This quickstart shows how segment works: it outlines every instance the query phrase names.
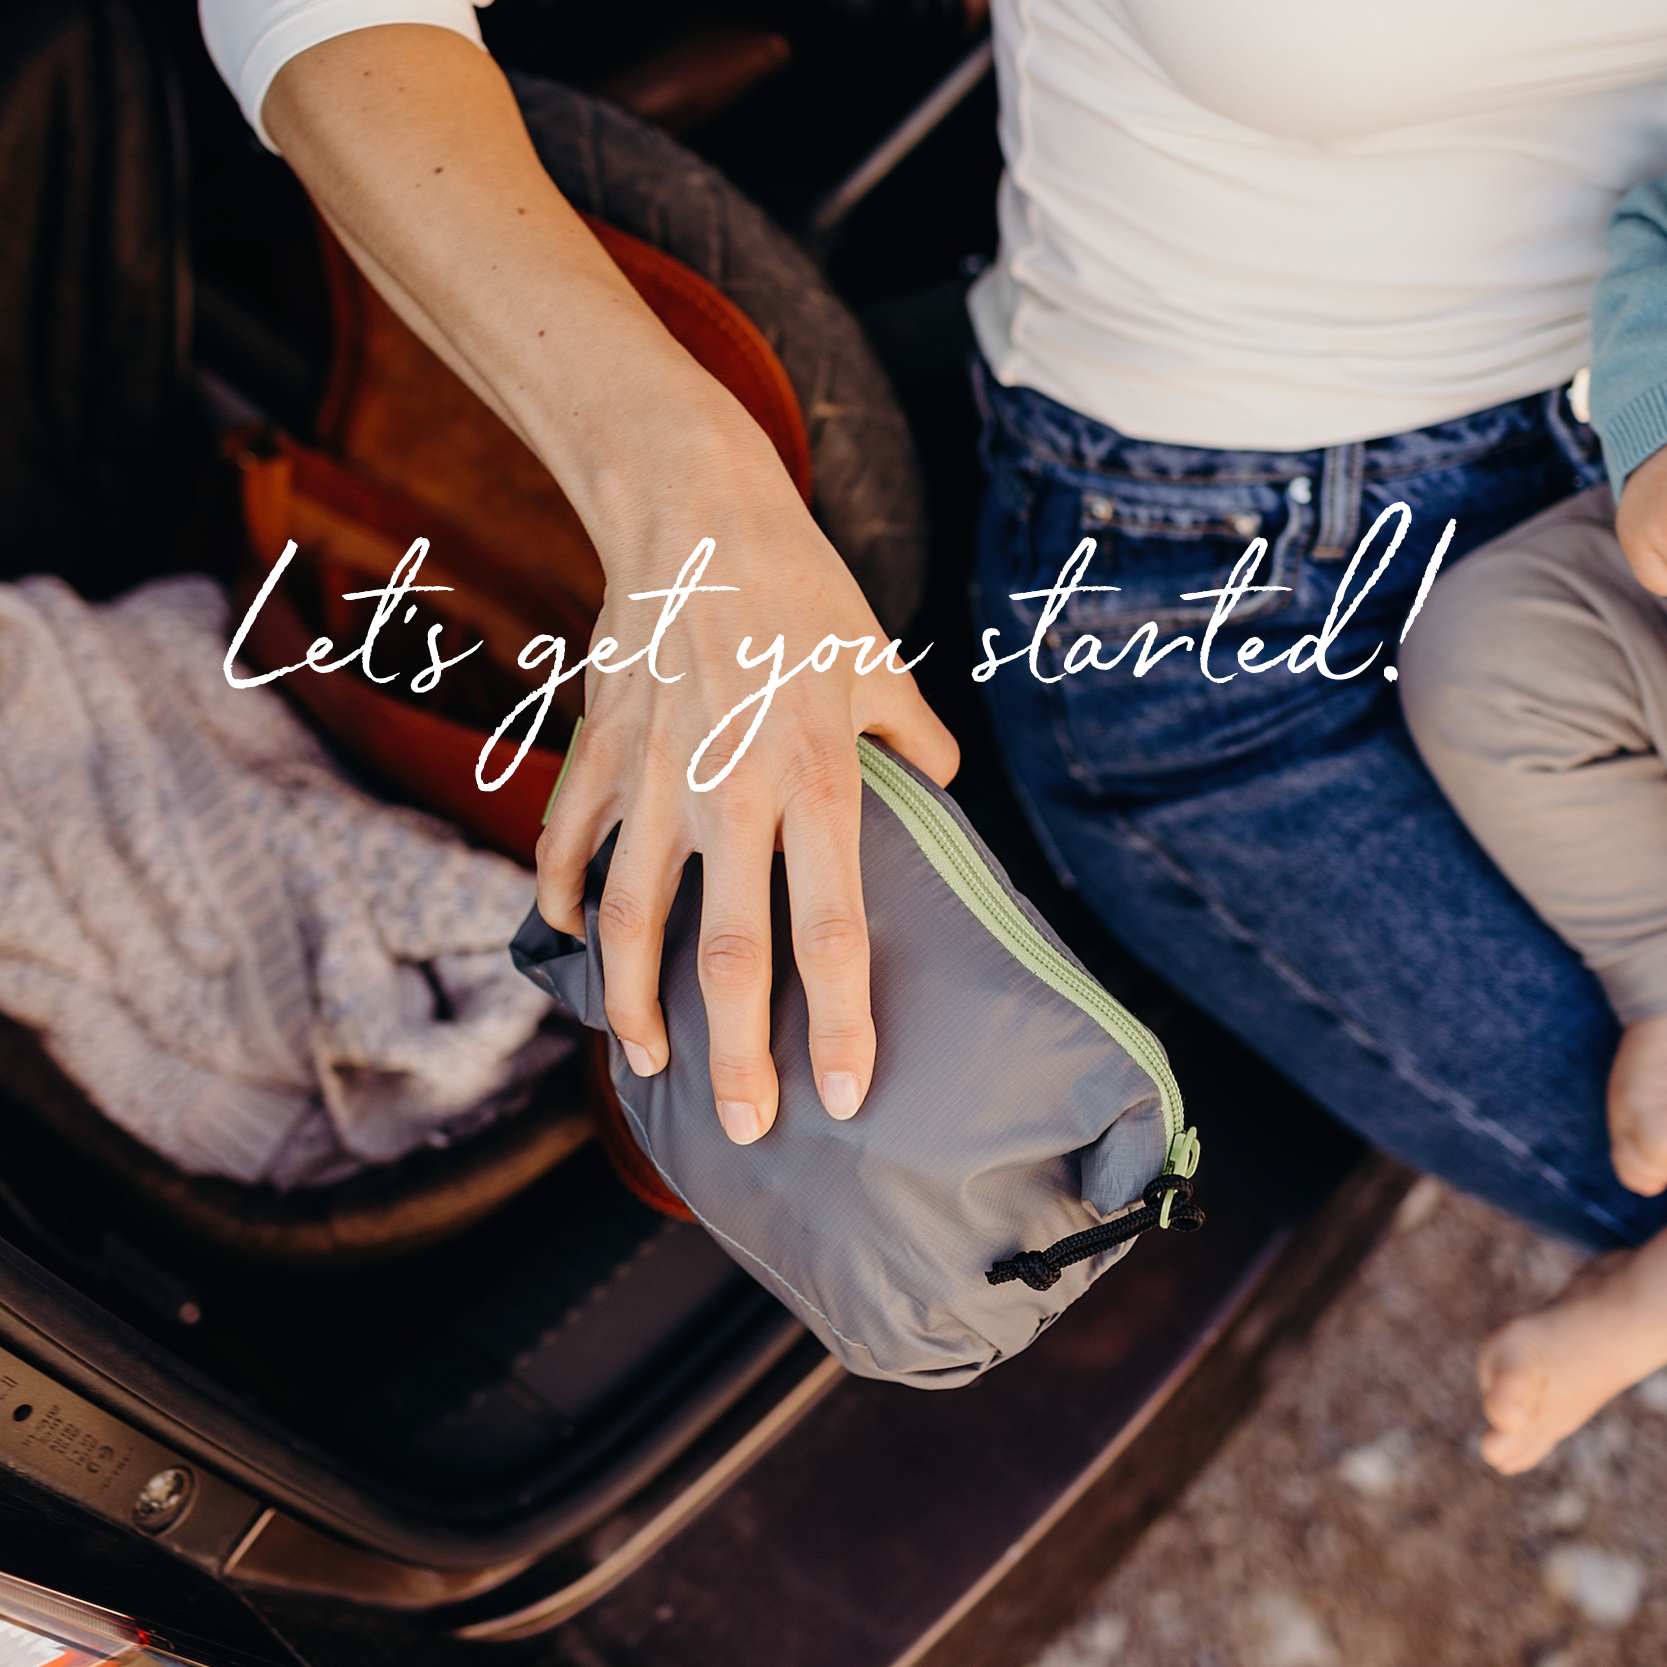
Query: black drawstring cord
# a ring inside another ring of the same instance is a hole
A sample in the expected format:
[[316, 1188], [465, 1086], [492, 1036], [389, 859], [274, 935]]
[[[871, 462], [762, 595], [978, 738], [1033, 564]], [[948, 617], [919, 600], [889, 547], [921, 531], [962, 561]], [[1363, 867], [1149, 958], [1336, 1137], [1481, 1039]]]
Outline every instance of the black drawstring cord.
[[1043, 1251], [1024, 1251], [987, 1269], [986, 1279], [993, 1285], [1018, 1279], [1036, 1291], [1046, 1291], [1056, 1283], [1063, 1268], [1126, 1241], [1150, 1229], [1162, 1226], [1181, 1232], [1193, 1232], [1204, 1224], [1204, 1212], [1190, 1202], [1192, 1189], [1190, 1180], [1174, 1172], [1154, 1178], [1143, 1191], [1143, 1208], [1062, 1239]]

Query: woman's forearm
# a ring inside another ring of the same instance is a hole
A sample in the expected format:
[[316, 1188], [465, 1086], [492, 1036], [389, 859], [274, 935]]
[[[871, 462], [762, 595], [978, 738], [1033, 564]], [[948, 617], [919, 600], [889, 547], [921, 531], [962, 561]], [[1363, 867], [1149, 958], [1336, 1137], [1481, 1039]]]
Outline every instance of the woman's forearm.
[[684, 773], [717, 724], [756, 696], [761, 673], [739, 661], [736, 644], [773, 642], [784, 665], [797, 665], [818, 641], [855, 643], [880, 631], [853, 578], [820, 532], [762, 432], [734, 399], [677, 344], [637, 296], [543, 171], [502, 74], [470, 40], [438, 27], [383, 26], [331, 39], [289, 61], [263, 102], [264, 124], [371, 279], [403, 317], [503, 416], [550, 469], [587, 525], [608, 579], [597, 635], [641, 641], [648, 624], [628, 593], [666, 585], [701, 540], [714, 540], [724, 604], [680, 615], [673, 680], [628, 664], [618, 676], [587, 673], [586, 720], [538, 852], [540, 907], [550, 922], [582, 932], [587, 865], [613, 828], [620, 830], [597, 918], [609, 1020], [639, 1076], [663, 1070], [670, 1052], [658, 995], [663, 926], [690, 852], [704, 856], [701, 979], [708, 1017], [713, 1094], [725, 1126], [740, 1143], [759, 1138], [774, 1120], [779, 1089], [770, 1048], [772, 850], [783, 849], [814, 1070], [830, 1113], [852, 1115], [870, 1084], [875, 1056], [858, 846], [862, 798], [854, 735], [875, 732], [943, 782], [955, 771], [956, 746], [905, 675], [859, 673], [848, 658], [784, 686], [754, 744], [719, 791], [696, 790]]
[[491, 58], [458, 34], [420, 25], [389, 25], [336, 37], [291, 60], [274, 81], [263, 110], [266, 127], [356, 261], [405, 321], [517, 432], [554, 473], [590, 531], [612, 580], [677, 564], [699, 537], [663, 484], [718, 468], [769, 496], [789, 485], [767, 441], [739, 405], [664, 329], [558, 192], [532, 148], [506, 80]]

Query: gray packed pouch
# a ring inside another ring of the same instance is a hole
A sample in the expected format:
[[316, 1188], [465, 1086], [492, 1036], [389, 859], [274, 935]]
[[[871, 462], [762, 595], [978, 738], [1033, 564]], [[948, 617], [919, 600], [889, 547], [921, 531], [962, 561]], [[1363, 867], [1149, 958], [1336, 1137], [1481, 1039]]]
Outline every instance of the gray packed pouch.
[[[635, 1077], [610, 1031], [610, 1071], [630, 1130], [660, 1175], [729, 1254], [780, 1299], [852, 1373], [929, 1388], [958, 1387], [1026, 1347], [1150, 1228], [1196, 1229], [1204, 1219], [1189, 1197], [1199, 1149], [1161, 1044], [1099, 985], [1020, 894], [948, 796], [896, 754], [861, 737], [862, 769], [861, 870], [871, 943], [871, 991], [879, 1048], [873, 1079], [857, 1116], [837, 1121], [822, 1108], [809, 1060], [806, 997], [793, 963], [781, 858], [773, 882], [772, 1052], [781, 1087], [776, 1123], [756, 1144], [737, 1147], [721, 1131], [708, 1074], [708, 1031], [696, 965], [702, 889], [699, 858], [690, 860], [665, 927], [661, 990], [671, 1062], [654, 1078]], [[585, 1025], [608, 1032], [595, 920], [611, 846], [590, 866], [584, 943], [552, 929], [534, 910], [510, 946], [517, 965]]]

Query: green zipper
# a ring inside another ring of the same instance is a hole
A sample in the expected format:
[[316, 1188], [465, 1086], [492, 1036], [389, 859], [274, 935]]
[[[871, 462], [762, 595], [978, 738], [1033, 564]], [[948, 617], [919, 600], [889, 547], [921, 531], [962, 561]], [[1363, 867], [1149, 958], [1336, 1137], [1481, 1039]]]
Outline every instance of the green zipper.
[[1049, 943], [1009, 896], [954, 817], [905, 769], [866, 737], [857, 737], [863, 778], [901, 821], [932, 866], [986, 929], [1028, 970], [1095, 1021], [1140, 1064], [1159, 1091], [1168, 1139], [1164, 1174], [1177, 1173], [1190, 1178], [1199, 1162], [1197, 1131], [1186, 1127], [1180, 1090], [1165, 1055], [1152, 1033], [1118, 1002]]
[[584, 723], [584, 716], [582, 712], [575, 720], [557, 775], [541, 818], [541, 827], [548, 825], [572, 761], [577, 740]]

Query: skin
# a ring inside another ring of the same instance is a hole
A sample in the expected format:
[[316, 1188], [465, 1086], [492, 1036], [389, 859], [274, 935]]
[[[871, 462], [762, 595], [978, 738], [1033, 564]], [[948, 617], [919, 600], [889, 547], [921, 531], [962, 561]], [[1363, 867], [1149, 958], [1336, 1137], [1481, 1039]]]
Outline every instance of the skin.
[[[1614, 1396], [1667, 1364], [1667, 1232], [1636, 1250], [1617, 1251], [1598, 1258], [1582, 1269], [1555, 1303], [1539, 1313], [1509, 1322], [1485, 1341], [1478, 1357], [1478, 1375], [1490, 1428], [1480, 1442], [1483, 1458], [1508, 1475], [1532, 1468]], [[1645, 1197], [1667, 1190], [1667, 1018], [1664, 1014], [1626, 1027], [1611, 1073], [1607, 1106], [1615, 1167], [1624, 1184]]]
[[487, 54], [449, 30], [392, 24], [340, 36], [290, 60], [275, 80], [261, 111], [266, 128], [356, 262], [400, 315], [526, 442], [561, 485], [595, 542], [608, 582], [596, 635], [619, 638], [623, 654], [645, 643], [659, 604], [629, 602], [629, 593], [667, 587], [702, 537], [717, 541], [705, 583], [738, 586], [736, 595], [691, 598], [661, 654], [662, 684], [642, 664], [617, 674], [586, 673], [586, 721], [555, 813], [537, 849], [539, 911], [556, 927], [579, 934], [585, 866], [616, 824], [621, 830], [598, 919], [610, 1020], [639, 1076], [663, 1070], [670, 1054], [657, 991], [664, 922], [687, 856], [702, 853], [705, 885], [699, 968], [709, 1021], [711, 1081], [727, 1133], [743, 1145], [765, 1133], [775, 1118], [779, 1088], [769, 1050], [770, 930], [767, 889], [774, 850], [785, 853], [794, 953], [809, 1002], [811, 1060], [828, 1111], [854, 1115], [873, 1076], [876, 1042], [869, 1001], [869, 950], [858, 860], [860, 777], [854, 737], [874, 733], [942, 784], [958, 767], [958, 748], [905, 673], [856, 675], [848, 652], [825, 674], [806, 672], [784, 687], [746, 756], [721, 788], [695, 795], [684, 781], [689, 758], [720, 718], [764, 679], [736, 665], [737, 644], [783, 637], [790, 666], [828, 635], [886, 637], [853, 580], [810, 516], [765, 437], [730, 394], [675, 342], [614, 267], [538, 163], [505, 79]]
[[[1615, 1251], [1585, 1266], [1550, 1308], [1508, 1323], [1486, 1339], [1478, 1355], [1478, 1376], [1489, 1426], [1481, 1441], [1482, 1456], [1502, 1473], [1515, 1474], [1533, 1468], [1613, 1397], [1667, 1364], [1667, 1231], [1636, 1250]], [[1610, 1074], [1607, 1105], [1613, 1165], [1622, 1185], [1645, 1197], [1667, 1191], [1667, 1014], [1626, 1026]], [[1617, 508], [1616, 533], [1637, 579], [1654, 594], [1667, 596], [1667, 456], [1664, 449], [1629, 474]]]
[[1667, 448], [1648, 458], [1628, 476], [1617, 508], [1616, 533], [1634, 574], [1646, 589], [1657, 595], [1667, 595]]

